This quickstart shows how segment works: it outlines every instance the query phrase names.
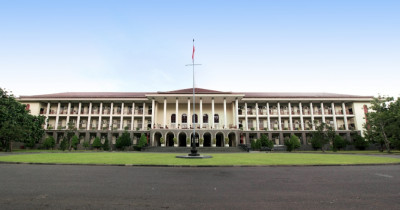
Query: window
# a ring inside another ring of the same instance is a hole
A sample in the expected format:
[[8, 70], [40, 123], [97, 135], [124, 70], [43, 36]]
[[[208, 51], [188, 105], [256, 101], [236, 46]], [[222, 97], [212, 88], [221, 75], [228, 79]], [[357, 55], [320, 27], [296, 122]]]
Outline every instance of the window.
[[173, 114], [171, 116], [171, 123], [176, 123], [176, 116], [177, 115]]
[[199, 115], [196, 114], [192, 115], [192, 123], [198, 123], [198, 116]]
[[205, 114], [203, 116], [203, 123], [208, 123], [208, 116], [209, 115]]
[[187, 123], [187, 115], [186, 114], [182, 114], [182, 123]]
[[214, 114], [214, 123], [219, 123], [219, 115], [218, 114]]

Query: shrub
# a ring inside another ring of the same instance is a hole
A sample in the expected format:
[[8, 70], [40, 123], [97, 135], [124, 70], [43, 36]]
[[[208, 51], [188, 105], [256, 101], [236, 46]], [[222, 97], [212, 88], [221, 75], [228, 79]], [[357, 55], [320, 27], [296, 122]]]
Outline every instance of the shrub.
[[135, 147], [138, 148], [140, 150], [147, 145], [147, 136], [146, 138], [145, 134], [142, 134], [139, 140], [139, 142], [137, 146]]
[[116, 148], [124, 150], [126, 146], [127, 147], [128, 147], [132, 145], [129, 133], [126, 130], [116, 141]]
[[225, 139], [224, 143], [226, 144], [229, 144], [229, 138], [227, 137], [225, 137], [224, 141]]
[[200, 138], [199, 141], [200, 144], [204, 144], [204, 139], [202, 138]]
[[174, 144], [177, 144], [177, 138], [175, 136], [173, 139]]
[[85, 149], [86, 151], [87, 147], [88, 149], [90, 145], [89, 144], [87, 141], [84, 141], [82, 145]]
[[46, 138], [43, 143], [43, 147], [46, 149], [49, 149], [54, 147], [55, 145], [55, 140], [53, 136], [50, 136]]
[[105, 151], [109, 151], [110, 149], [108, 138], [105, 138], [105, 140], [102, 146], [103, 146], [103, 150]]
[[99, 137], [96, 137], [93, 142], [92, 145], [92, 147], [98, 149], [102, 147], [102, 145]]
[[290, 152], [296, 149], [300, 148], [301, 145], [300, 142], [299, 138], [295, 135], [291, 135], [291, 137], [289, 138], [285, 138], [284, 143], [285, 147], [286, 145], [286, 150]]
[[64, 137], [61, 142], [60, 145], [60, 150], [65, 151], [67, 149], [68, 145], [68, 139], [67, 141], [66, 137]]
[[261, 141], [256, 139], [252, 140], [251, 141], [251, 146], [252, 150], [260, 150], [261, 148]]
[[77, 136], [75, 135], [74, 135], [71, 140], [71, 147], [75, 150], [77, 150], [77, 145], [79, 144], [79, 140]]
[[311, 145], [314, 150], [317, 150], [322, 148], [322, 146], [323, 146], [321, 141], [317, 135], [313, 135], [311, 139]]
[[215, 145], [216, 143], [216, 138], [213, 138], [212, 143], [213, 144]]
[[353, 145], [354, 145], [356, 149], [360, 150], [364, 150], [369, 147], [369, 142], [364, 138], [360, 135], [356, 134], [353, 139]]
[[333, 141], [332, 146], [332, 150], [336, 152], [336, 151], [341, 149], [345, 147], [346, 146], [346, 142], [344, 138], [339, 135], [336, 135]]
[[261, 147], [269, 147], [267, 148], [272, 149], [274, 144], [272, 140], [269, 140], [268, 136], [264, 134], [262, 134], [260, 139]]
[[165, 143], [165, 141], [163, 137], [160, 138], [160, 143], [163, 144]]
[[190, 144], [190, 138], [187, 138], [186, 140], [186, 144]]

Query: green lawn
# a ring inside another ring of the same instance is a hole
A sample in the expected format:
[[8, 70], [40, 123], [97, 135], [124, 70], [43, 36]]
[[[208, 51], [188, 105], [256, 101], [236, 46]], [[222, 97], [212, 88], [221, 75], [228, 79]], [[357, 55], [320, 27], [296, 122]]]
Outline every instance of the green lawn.
[[162, 153], [119, 152], [100, 152], [72, 153], [67, 152], [65, 153], [48, 153], [26, 154], [18, 154], [14, 155], [0, 156], [0, 161], [5, 162], [40, 163], [53, 163], [76, 164], [116, 164], [139, 165], [225, 165], [310, 165], [363, 164], [400, 163], [400, 159], [396, 158], [359, 155], [331, 154], [317, 154], [295, 153], [244, 153], [222, 154], [210, 154], [214, 157], [210, 159], [186, 159], [176, 158], [175, 156], [180, 154]]

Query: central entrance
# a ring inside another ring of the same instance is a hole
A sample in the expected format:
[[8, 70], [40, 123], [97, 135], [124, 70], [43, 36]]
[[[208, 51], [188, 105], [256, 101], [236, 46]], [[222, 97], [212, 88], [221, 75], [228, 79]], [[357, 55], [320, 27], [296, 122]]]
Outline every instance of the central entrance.
[[179, 147], [186, 147], [186, 134], [184, 133], [180, 133], [179, 136]]

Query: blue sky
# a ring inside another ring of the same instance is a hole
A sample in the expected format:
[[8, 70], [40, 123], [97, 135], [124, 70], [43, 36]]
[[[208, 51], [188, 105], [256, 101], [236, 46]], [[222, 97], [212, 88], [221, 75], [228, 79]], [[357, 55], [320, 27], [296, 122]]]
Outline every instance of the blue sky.
[[195, 62], [203, 65], [196, 67], [196, 87], [228, 91], [299, 92], [328, 92], [367, 95], [383, 94], [400, 97], [400, 1], [304, 1], [300, 0], [286, 1], [93, 1], [0, 1], [0, 87], [13, 91], [17, 95], [28, 95], [59, 92], [88, 91], [163, 91], [192, 87], [192, 70], [185, 65], [191, 63], [192, 41], [194, 37], [196, 47]]

